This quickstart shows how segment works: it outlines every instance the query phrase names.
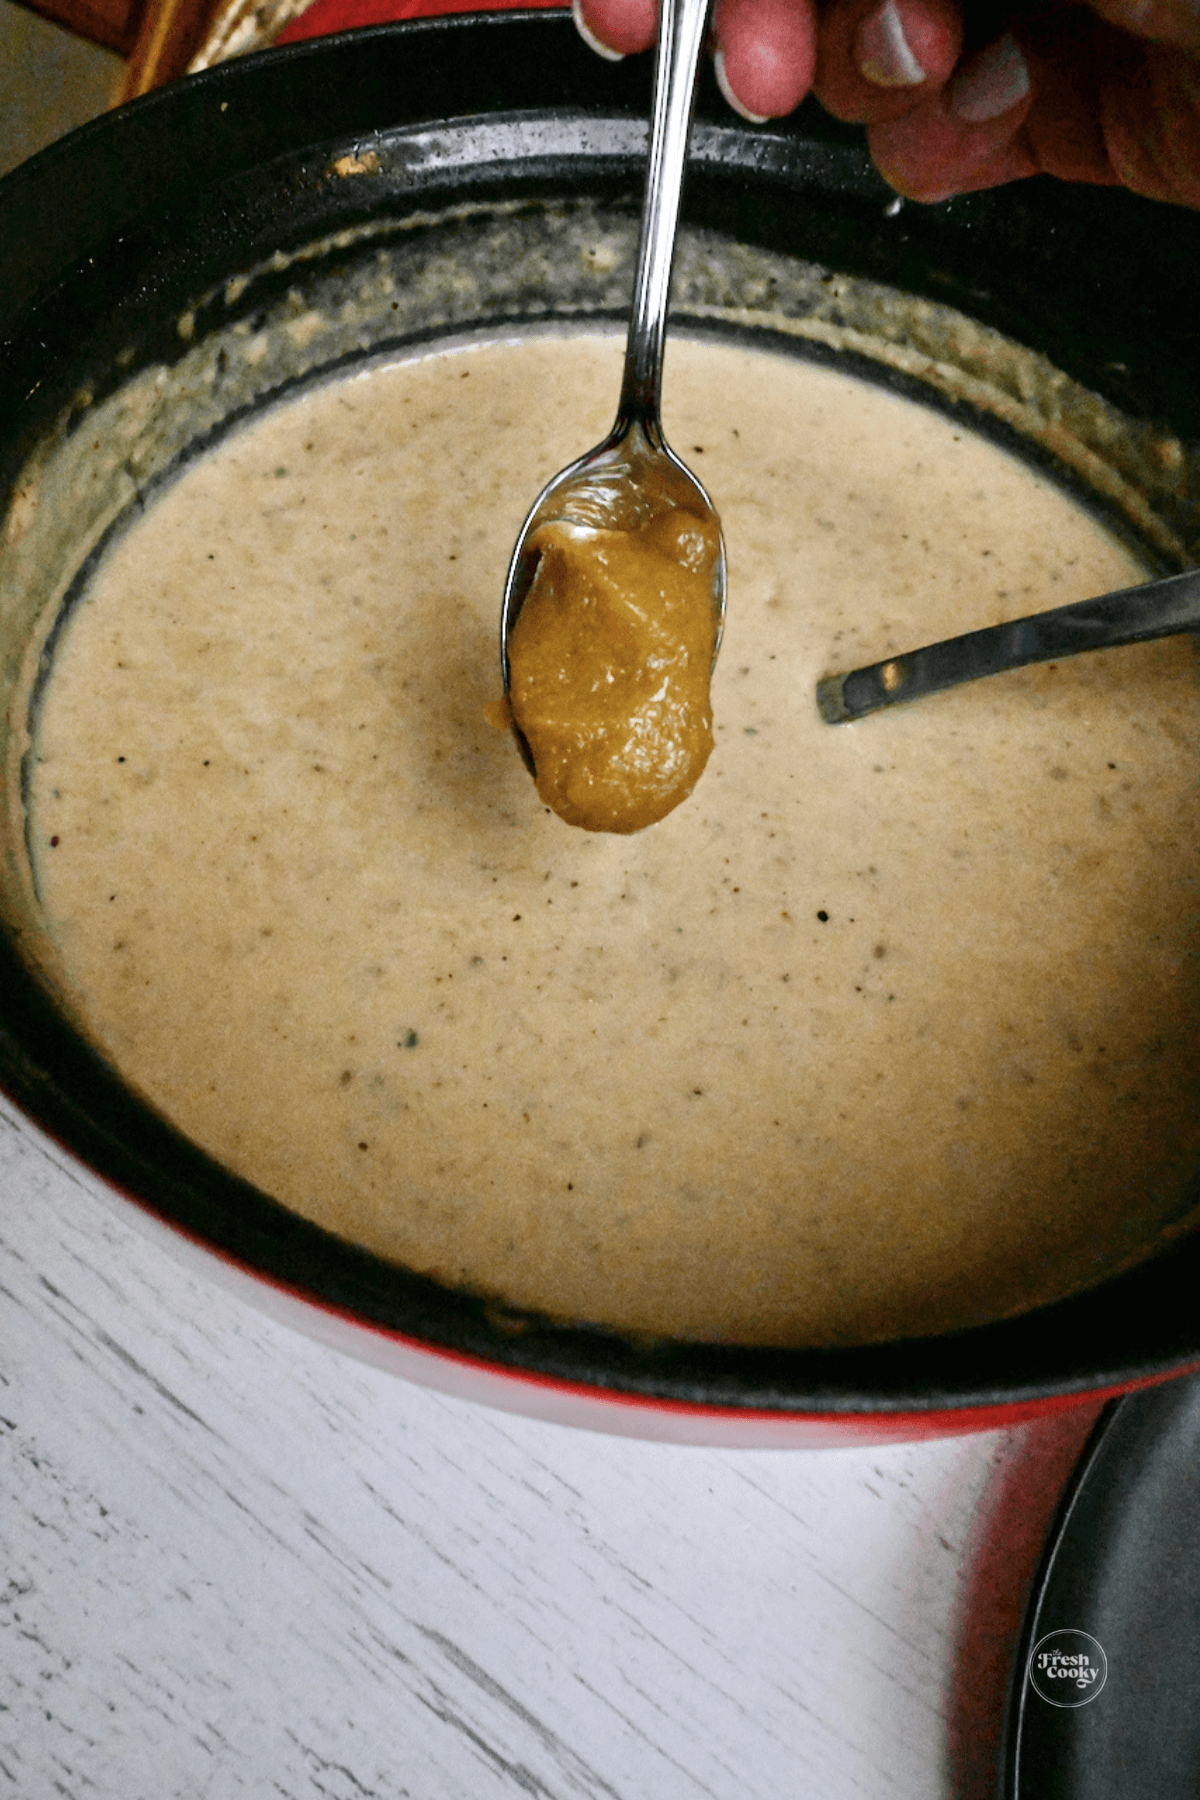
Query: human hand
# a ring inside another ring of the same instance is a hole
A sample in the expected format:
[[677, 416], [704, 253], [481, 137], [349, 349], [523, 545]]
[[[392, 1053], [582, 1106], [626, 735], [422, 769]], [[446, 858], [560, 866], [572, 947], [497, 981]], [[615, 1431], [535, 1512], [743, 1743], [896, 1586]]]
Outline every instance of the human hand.
[[[813, 0], [715, 0], [716, 74], [727, 99], [742, 115], [758, 121], [790, 112], [811, 88], [834, 116], [866, 124], [872, 158], [895, 190], [913, 200], [932, 201], [1040, 172], [1074, 180], [1125, 186], [1143, 195], [1200, 208], [1200, 7], [1195, 0], [1093, 0], [1091, 5], [1035, 0], [980, 44], [969, 37], [959, 0], [830, 0], [818, 10]], [[576, 22], [602, 55], [648, 49], [656, 32], [657, 0], [574, 0]]]

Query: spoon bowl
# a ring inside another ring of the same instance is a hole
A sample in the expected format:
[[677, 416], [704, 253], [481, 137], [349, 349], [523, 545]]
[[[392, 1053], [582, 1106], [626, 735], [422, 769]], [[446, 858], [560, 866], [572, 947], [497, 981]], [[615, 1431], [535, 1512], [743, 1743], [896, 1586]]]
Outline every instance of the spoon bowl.
[[[543, 526], [556, 521], [601, 529], [632, 531], [658, 513], [674, 508], [720, 527], [715, 508], [702, 484], [657, 432], [657, 443], [639, 422], [619, 419], [607, 439], [554, 476], [538, 496], [521, 529], [509, 564], [501, 613], [501, 664], [506, 696], [511, 688], [510, 637], [535, 575], [540, 554], [530, 541]], [[723, 536], [712, 574], [713, 647], [712, 662], [715, 668], [723, 633], [727, 586], [726, 557]], [[515, 719], [511, 728], [529, 773], [535, 773], [532, 751]]]

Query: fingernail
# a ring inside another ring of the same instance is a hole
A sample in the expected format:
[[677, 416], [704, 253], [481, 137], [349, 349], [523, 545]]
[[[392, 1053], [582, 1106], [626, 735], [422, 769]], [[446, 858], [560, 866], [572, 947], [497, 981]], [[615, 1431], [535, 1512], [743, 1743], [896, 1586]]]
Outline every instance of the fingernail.
[[976, 56], [952, 81], [949, 95], [951, 110], [964, 123], [984, 123], [1002, 115], [1026, 97], [1030, 89], [1029, 70], [1021, 51], [1011, 34], [1006, 32]]
[[714, 70], [721, 93], [732, 109], [748, 122], [756, 124], [765, 123], [770, 115], [759, 115], [752, 112], [745, 107], [733, 92], [729, 84], [725, 69], [724, 50], [718, 50], [714, 58]]
[[577, 31], [589, 48], [604, 59], [614, 63], [624, 60], [624, 53], [613, 49], [600, 41], [587, 26], [583, 19], [581, 0], [572, 0], [572, 15]]
[[869, 16], [860, 27], [858, 37], [859, 70], [863, 76], [874, 84], [887, 88], [917, 86], [925, 80], [925, 72], [913, 54], [904, 32], [902, 21], [894, 0], [886, 0], [886, 4]]

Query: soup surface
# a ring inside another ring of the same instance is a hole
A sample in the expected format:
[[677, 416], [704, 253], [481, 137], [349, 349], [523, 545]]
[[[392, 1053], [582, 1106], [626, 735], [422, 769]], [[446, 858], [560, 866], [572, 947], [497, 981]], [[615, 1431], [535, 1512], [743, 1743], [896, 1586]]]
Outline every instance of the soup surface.
[[30, 834], [58, 963], [49, 972], [82, 1025], [135, 1089], [210, 1153], [310, 1219], [409, 1266], [524, 1308], [645, 1332], [766, 1343], [850, 1343], [971, 1324], [1077, 1288], [1139, 1255], [1178, 1218], [1184, 1179], [1200, 1157], [1196, 648], [1186, 638], [1025, 670], [842, 728], [822, 725], [812, 695], [820, 675], [1139, 578], [1129, 552], [1054, 485], [950, 419], [821, 365], [710, 342], [671, 342], [665, 429], [712, 494], [725, 524], [731, 602], [713, 691], [716, 749], [690, 800], [637, 837], [586, 834], [552, 817], [486, 706], [498, 695], [497, 614], [511, 542], [543, 481], [606, 431], [622, 353], [615, 338], [547, 336], [449, 349], [312, 390], [239, 432], [185, 471], [109, 553], [62, 637], [38, 718]]

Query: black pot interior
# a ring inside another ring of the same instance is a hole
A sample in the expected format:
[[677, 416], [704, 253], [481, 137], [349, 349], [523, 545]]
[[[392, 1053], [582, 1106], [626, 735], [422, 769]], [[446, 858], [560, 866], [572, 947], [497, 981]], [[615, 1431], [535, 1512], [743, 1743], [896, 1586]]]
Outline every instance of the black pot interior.
[[[101, 120], [46, 152], [0, 185], [0, 514], [31, 451], [144, 369], [177, 362], [191, 345], [271, 302], [270, 258], [320, 244], [305, 264], [313, 279], [335, 279], [366, 230], [378, 246], [419, 215], [505, 203], [589, 205], [631, 221], [641, 204], [637, 125], [649, 107], [646, 59], [610, 66], [589, 55], [564, 17], [536, 13], [382, 28], [222, 66]], [[0, 1082], [18, 1105], [99, 1173], [184, 1230], [279, 1283], [426, 1343], [500, 1365], [629, 1394], [741, 1408], [835, 1412], [929, 1410], [1016, 1401], [1152, 1375], [1200, 1357], [1200, 1235], [1191, 1232], [1139, 1268], [1081, 1296], [1015, 1320], [946, 1338], [842, 1351], [775, 1351], [641, 1342], [515, 1315], [380, 1262], [309, 1225], [217, 1166], [139, 1103], [70, 1028], [29, 972], [11, 932], [0, 937]], [[700, 95], [695, 162], [683, 207], [690, 226], [955, 309], [1041, 352], [1083, 388], [1139, 422], [1143, 462], [1164, 442], [1200, 446], [1200, 347], [1194, 325], [1194, 271], [1200, 264], [1200, 217], [1114, 193], [1033, 182], [928, 208], [898, 206], [867, 160], [860, 135], [807, 106], [791, 121], [754, 131], [733, 122], [709, 78]], [[1153, 496], [1160, 537], [1144, 547], [1165, 566], [1196, 560], [1200, 539], [1200, 461], [1190, 454], [1168, 467]], [[257, 268], [245, 292], [230, 298], [229, 277]], [[1197, 1181], [1180, 1216], [1200, 1202]]]

